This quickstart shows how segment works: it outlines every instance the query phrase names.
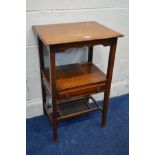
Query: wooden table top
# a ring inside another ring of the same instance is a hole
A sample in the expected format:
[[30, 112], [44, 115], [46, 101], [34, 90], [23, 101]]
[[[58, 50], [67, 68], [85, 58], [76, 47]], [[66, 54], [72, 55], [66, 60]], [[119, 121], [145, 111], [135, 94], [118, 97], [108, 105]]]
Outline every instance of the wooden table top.
[[86, 41], [102, 39], [115, 38], [119, 37], [123, 37], [123, 35], [118, 32], [117, 32], [98, 23], [93, 21], [89, 21], [89, 22], [68, 23], [58, 24], [38, 25], [34, 25], [33, 28], [34, 30], [46, 46], [47, 45], [53, 45], [57, 44], [70, 43]]

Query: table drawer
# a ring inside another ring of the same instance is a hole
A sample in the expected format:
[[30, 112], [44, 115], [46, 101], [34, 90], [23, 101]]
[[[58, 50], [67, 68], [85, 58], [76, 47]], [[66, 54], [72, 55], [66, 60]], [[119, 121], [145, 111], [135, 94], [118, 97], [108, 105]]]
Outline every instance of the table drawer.
[[106, 86], [105, 84], [101, 84], [99, 85], [95, 85], [91, 86], [93, 85], [90, 86], [80, 87], [63, 91], [60, 91], [56, 94], [58, 95], [58, 99], [63, 100], [63, 99], [67, 99], [75, 97], [86, 96], [84, 95], [89, 95], [101, 92], [105, 90], [105, 86]]

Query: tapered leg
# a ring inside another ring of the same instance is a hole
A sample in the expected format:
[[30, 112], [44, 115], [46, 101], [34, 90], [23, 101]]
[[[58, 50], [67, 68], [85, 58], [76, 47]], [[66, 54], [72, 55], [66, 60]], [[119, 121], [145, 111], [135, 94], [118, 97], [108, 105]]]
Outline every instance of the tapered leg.
[[50, 61], [49, 59], [50, 63], [50, 73], [49, 71], [50, 77], [50, 85], [52, 101], [52, 119], [53, 135], [53, 141], [56, 142], [57, 140], [57, 109], [56, 104], [57, 100], [56, 95], [56, 71], [55, 56], [55, 52], [53, 47], [51, 46], [50, 45], [49, 57]]
[[88, 47], [88, 62], [92, 62], [93, 58], [93, 46], [89, 46], [91, 47]]
[[53, 141], [56, 142], [57, 142], [58, 137], [57, 134], [58, 136], [57, 129], [57, 124], [56, 119], [54, 115], [54, 113], [52, 113], [52, 121], [53, 135]]
[[46, 103], [46, 91], [43, 84], [42, 85], [42, 92], [43, 104], [43, 109], [44, 115], [48, 115], [45, 109]]
[[106, 89], [104, 95], [104, 101], [103, 108], [102, 117], [102, 121], [101, 126], [104, 127], [105, 127], [106, 123], [108, 108], [109, 102], [109, 98], [111, 85], [113, 70], [114, 63], [115, 57], [116, 48], [117, 44], [117, 39], [113, 39], [112, 42], [111, 47], [110, 45], [110, 50], [108, 63], [107, 76], [107, 80]]
[[43, 49], [43, 45], [42, 41], [38, 38], [39, 50], [39, 59], [40, 67], [41, 81], [41, 85], [42, 89], [40, 90], [42, 90], [42, 94], [43, 106], [43, 111], [44, 115], [47, 115], [46, 111], [44, 106], [46, 102], [46, 94], [45, 89], [43, 85], [43, 81], [42, 77], [41, 70], [44, 69], [44, 60]]
[[[91, 47], [88, 47], [88, 60], [87, 61], [91, 63], [93, 60], [93, 46], [89, 46]], [[85, 100], [88, 104], [89, 102], [89, 98], [88, 97], [90, 96], [85, 96]]]

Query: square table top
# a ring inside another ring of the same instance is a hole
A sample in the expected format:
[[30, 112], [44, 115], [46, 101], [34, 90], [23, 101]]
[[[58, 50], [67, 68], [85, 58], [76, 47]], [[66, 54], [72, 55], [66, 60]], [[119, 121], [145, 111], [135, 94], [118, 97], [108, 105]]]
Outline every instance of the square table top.
[[89, 21], [87, 22], [69, 23], [56, 24], [40, 25], [34, 25], [33, 28], [36, 33], [46, 46], [47, 45], [53, 45], [57, 44], [70, 43], [86, 41], [102, 39], [106, 39], [122, 37], [124, 36], [122, 34], [111, 29], [105, 26], [93, 21]]

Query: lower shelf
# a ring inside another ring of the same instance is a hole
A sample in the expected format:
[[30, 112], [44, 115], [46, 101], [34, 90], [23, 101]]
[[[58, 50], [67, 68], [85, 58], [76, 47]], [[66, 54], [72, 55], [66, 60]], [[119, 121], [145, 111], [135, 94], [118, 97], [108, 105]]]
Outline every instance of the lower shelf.
[[[95, 101], [93, 97], [89, 96], [86, 100], [86, 98], [82, 98], [78, 99], [72, 101], [64, 102], [57, 104], [57, 120], [60, 121], [58, 120], [63, 120], [75, 117], [86, 114], [87, 113], [93, 112], [98, 110], [102, 110], [102, 109], [99, 104]], [[49, 107], [46, 107], [46, 109], [49, 115], [51, 115], [52, 111], [51, 113], [51, 106], [47, 106]], [[94, 102], [92, 103], [87, 103], [88, 99], [90, 99]]]
[[64, 103], [62, 103], [57, 106], [59, 114], [61, 115], [59, 116], [64, 116], [79, 112], [86, 110], [88, 110], [88, 107], [81, 101], [83, 100], [75, 100], [77, 101], [72, 101]]

